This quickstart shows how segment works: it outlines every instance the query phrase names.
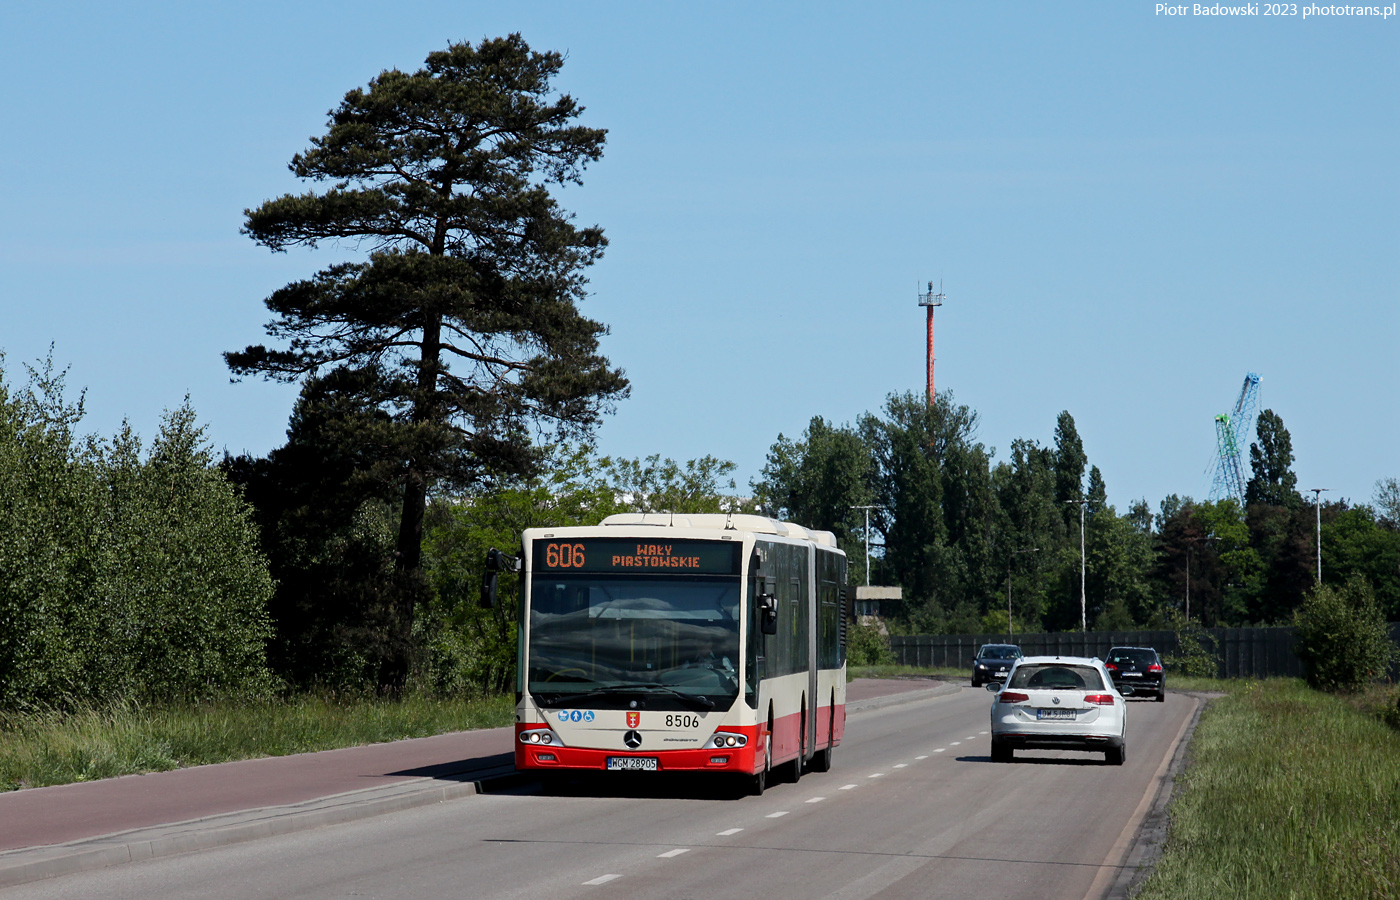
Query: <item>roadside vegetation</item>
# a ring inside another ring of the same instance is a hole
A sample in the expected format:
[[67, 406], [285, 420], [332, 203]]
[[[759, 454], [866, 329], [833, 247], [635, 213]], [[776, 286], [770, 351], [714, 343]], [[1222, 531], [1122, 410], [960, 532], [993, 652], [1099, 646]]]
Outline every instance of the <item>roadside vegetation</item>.
[[202, 703], [123, 704], [107, 708], [45, 713], [35, 712], [0, 714], [0, 789], [13, 790], [247, 759], [333, 749], [482, 728], [506, 726], [513, 722], [514, 702], [509, 695], [469, 700], [448, 700], [409, 695], [393, 701], [370, 696], [302, 695], [283, 700], [227, 701]]
[[907, 666], [891, 664], [887, 665], [848, 665], [848, 680], [859, 678], [880, 678], [925, 677], [948, 678], [966, 680], [969, 676], [969, 671], [952, 667], [929, 667]]
[[1230, 691], [1203, 711], [1172, 808], [1169, 836], [1164, 853], [1137, 896], [1141, 900], [1183, 900], [1205, 897], [1228, 897], [1238, 900], [1389, 898], [1400, 896], [1400, 741], [1395, 730], [1343, 697], [1315, 691], [1296, 679], [1216, 683]]

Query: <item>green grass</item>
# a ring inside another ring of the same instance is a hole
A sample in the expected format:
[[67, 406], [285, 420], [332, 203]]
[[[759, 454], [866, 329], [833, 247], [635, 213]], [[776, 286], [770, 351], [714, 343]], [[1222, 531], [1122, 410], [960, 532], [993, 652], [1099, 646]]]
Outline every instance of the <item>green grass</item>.
[[939, 668], [892, 665], [874, 665], [870, 666], [848, 666], [847, 673], [848, 681], [855, 678], [889, 678], [913, 676], [935, 676], [959, 678], [969, 678], [971, 670], [945, 667]]
[[45, 786], [243, 759], [316, 751], [511, 724], [514, 707], [512, 697], [499, 697], [475, 700], [433, 700], [413, 697], [397, 702], [368, 698], [301, 696], [284, 700], [153, 706], [129, 706], [69, 713], [0, 715], [0, 791]]
[[1137, 896], [1141, 900], [1182, 900], [1205, 897], [1228, 897], [1234, 900], [1338, 900], [1342, 898], [1392, 898], [1400, 896], [1400, 738], [1393, 729], [1347, 700], [1310, 690], [1296, 680], [1268, 680], [1229, 684], [1229, 692], [1206, 707], [1196, 730], [1178, 797], [1172, 802], [1170, 834], [1162, 857]]
[[1167, 678], [1167, 685], [1168, 691], [1174, 690], [1200, 692], [1231, 692], [1242, 689], [1253, 682], [1242, 679], [1220, 679], [1168, 673]]

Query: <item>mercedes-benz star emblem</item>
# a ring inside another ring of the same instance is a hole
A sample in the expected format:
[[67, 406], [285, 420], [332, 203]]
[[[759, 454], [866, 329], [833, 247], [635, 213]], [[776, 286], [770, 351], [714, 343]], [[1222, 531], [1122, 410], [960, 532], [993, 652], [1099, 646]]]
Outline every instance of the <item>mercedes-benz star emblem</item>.
[[629, 748], [634, 749], [638, 748], [642, 742], [642, 737], [638, 731], [634, 730], [630, 730], [625, 733], [624, 738], [624, 742]]

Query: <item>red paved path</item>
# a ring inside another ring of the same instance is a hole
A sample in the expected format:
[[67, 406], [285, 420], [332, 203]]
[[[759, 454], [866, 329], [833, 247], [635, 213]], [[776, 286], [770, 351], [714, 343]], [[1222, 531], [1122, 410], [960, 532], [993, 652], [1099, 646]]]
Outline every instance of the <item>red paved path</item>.
[[[122, 831], [271, 806], [280, 806], [409, 780], [487, 770], [512, 764], [512, 728], [497, 728], [312, 753], [265, 758], [0, 794], [0, 851], [62, 843]], [[856, 679], [847, 685], [847, 702], [930, 688], [937, 682], [919, 679]]]

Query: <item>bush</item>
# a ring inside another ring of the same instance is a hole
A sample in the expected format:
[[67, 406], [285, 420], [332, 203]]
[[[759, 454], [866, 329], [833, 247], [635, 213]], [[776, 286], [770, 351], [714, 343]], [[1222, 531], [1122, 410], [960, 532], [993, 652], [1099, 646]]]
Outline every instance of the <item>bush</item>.
[[1294, 653], [1305, 663], [1307, 682], [1316, 689], [1354, 693], [1385, 672], [1396, 652], [1395, 645], [1390, 641], [1387, 625], [1369, 584], [1360, 576], [1354, 576], [1339, 590], [1327, 585], [1318, 586], [1308, 596], [1294, 617], [1295, 635]]
[[1171, 622], [1172, 629], [1176, 632], [1178, 653], [1163, 656], [1163, 663], [1168, 672], [1199, 678], [1215, 678], [1218, 673], [1218, 661], [1215, 652], [1215, 639], [1197, 623], [1185, 620], [1178, 615]]
[[877, 625], [856, 624], [849, 628], [847, 638], [847, 665], [856, 666], [886, 665], [894, 662], [895, 658], [886, 635], [882, 633]]

